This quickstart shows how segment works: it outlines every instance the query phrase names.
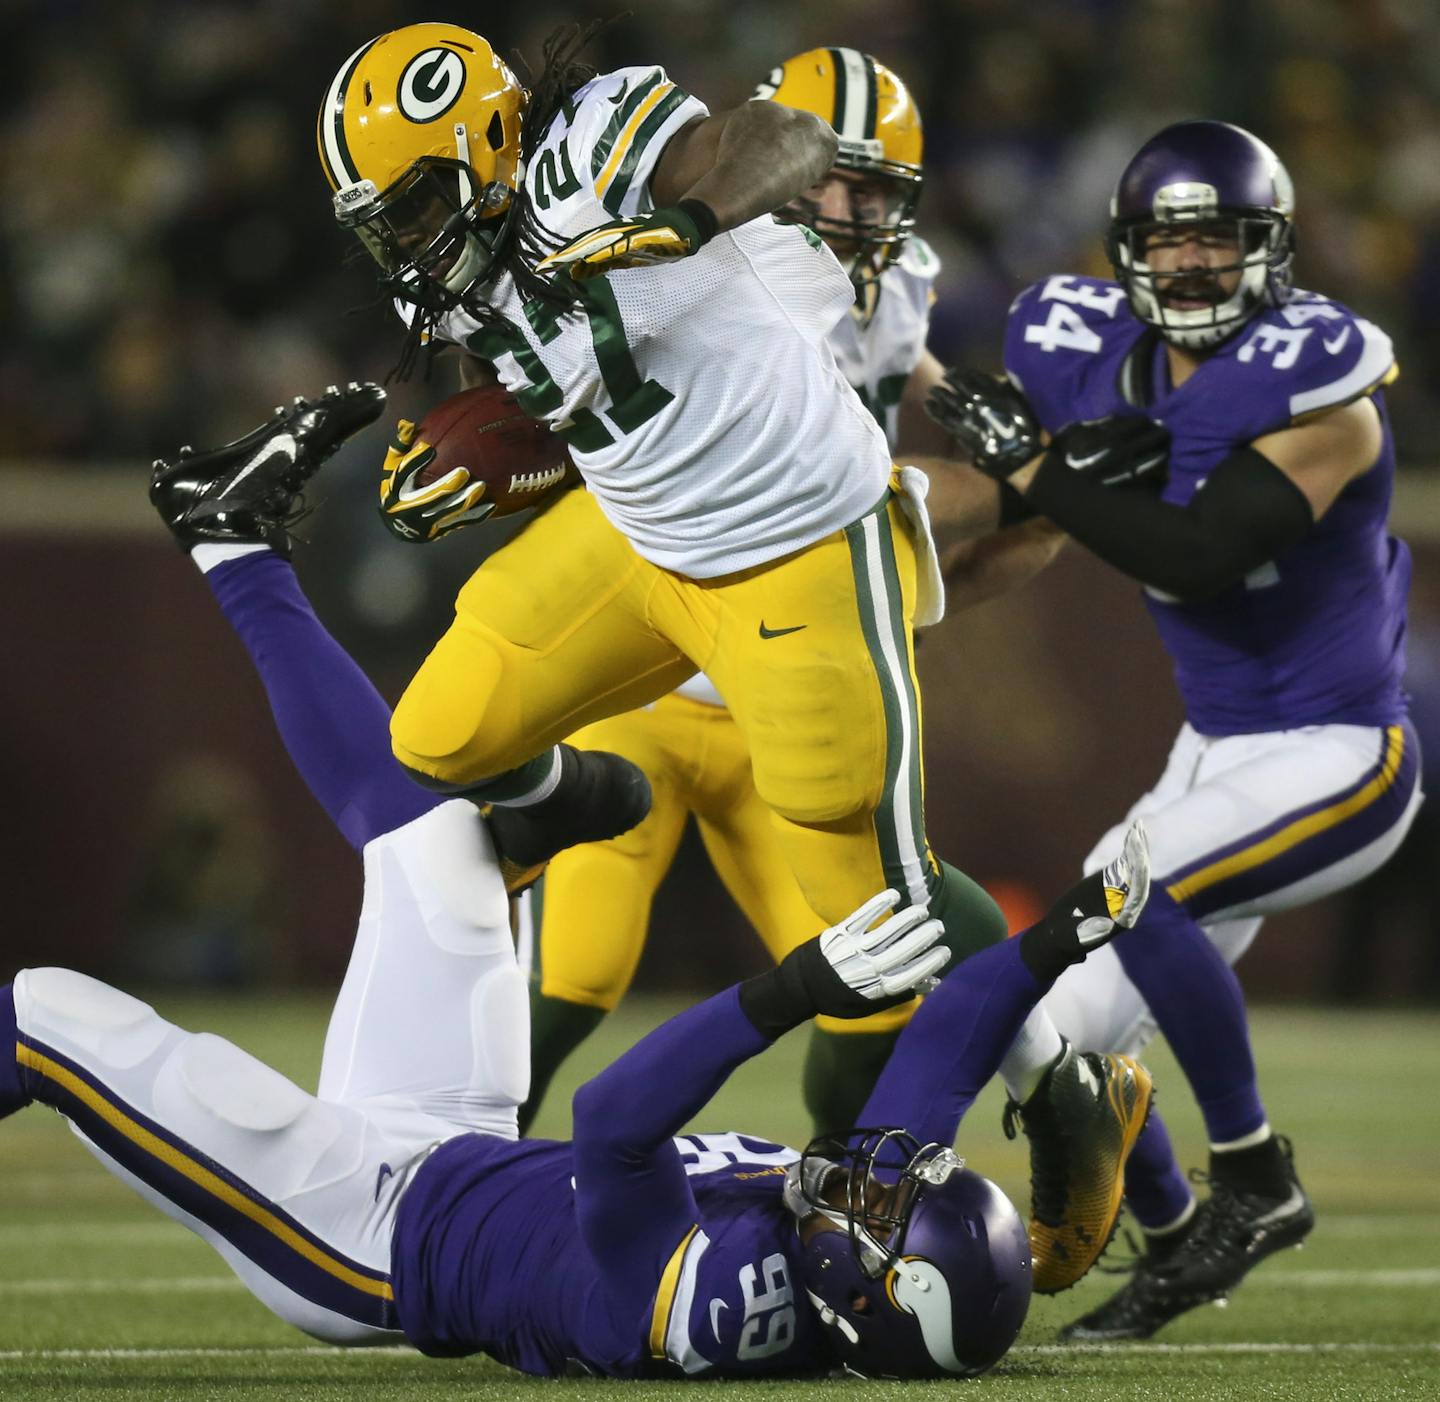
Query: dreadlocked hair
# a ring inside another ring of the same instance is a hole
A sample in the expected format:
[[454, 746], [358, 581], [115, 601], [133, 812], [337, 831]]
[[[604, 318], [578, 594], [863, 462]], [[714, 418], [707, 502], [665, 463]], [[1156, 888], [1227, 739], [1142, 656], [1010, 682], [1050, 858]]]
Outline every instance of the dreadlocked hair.
[[[583, 308], [582, 296], [566, 272], [549, 279], [536, 273], [534, 265], [566, 242], [543, 224], [535, 210], [522, 179], [493, 243], [491, 273], [461, 298], [461, 306], [479, 321], [491, 325], [503, 320], [485, 298], [483, 290], [499, 276], [509, 274], [522, 298], [543, 302], [565, 315]], [[513, 54], [514, 65], [525, 81], [530, 92], [522, 118], [520, 148], [521, 168], [527, 167], [556, 116], [570, 108], [572, 95], [598, 75], [595, 67], [578, 59], [581, 51], [601, 32], [626, 15], [622, 13], [583, 24], [571, 22], [554, 29], [541, 44], [542, 66], [537, 78], [520, 53]], [[425, 380], [429, 379], [434, 357], [442, 347], [433, 331], [443, 312], [425, 307], [414, 307], [399, 358], [385, 381], [408, 379], [423, 355]]]
[[[542, 68], [532, 82], [530, 67], [521, 54], [514, 54], [516, 66], [524, 73], [530, 92], [521, 127], [521, 159], [527, 167], [556, 116], [570, 108], [573, 94], [598, 75], [595, 68], [578, 57], [596, 36], [624, 16], [616, 15], [582, 24], [572, 21], [553, 30], [542, 43]], [[582, 305], [568, 274], [549, 280], [534, 272], [535, 263], [565, 243], [540, 221], [523, 182], [496, 247], [496, 265], [511, 276], [520, 294], [541, 301], [568, 313]]]

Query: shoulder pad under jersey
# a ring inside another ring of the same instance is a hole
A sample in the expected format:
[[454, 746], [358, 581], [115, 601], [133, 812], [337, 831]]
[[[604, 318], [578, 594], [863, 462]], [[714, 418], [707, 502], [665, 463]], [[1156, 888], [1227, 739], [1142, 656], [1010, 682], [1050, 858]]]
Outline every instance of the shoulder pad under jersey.
[[903, 247], [901, 255], [894, 265], [909, 277], [929, 283], [933, 283], [941, 269], [941, 261], [931, 245], [921, 237], [913, 234]]
[[1333, 300], [1298, 290], [1284, 306], [1269, 309], [1254, 320], [1222, 354], [1234, 362], [1234, 392], [1244, 399], [1252, 437], [1299, 422], [1359, 399], [1392, 380], [1398, 371], [1390, 338], [1378, 327]]
[[659, 66], [623, 68], [598, 76], [576, 92], [552, 120], [527, 167], [526, 182], [530, 200], [540, 220], [555, 233], [567, 236], [610, 220], [651, 210], [649, 182], [662, 151], [678, 129], [708, 114], [705, 105], [676, 86]]
[[1004, 367], [1011, 380], [1022, 389], [1043, 424], [1052, 430], [1074, 420], [1080, 386], [1096, 369], [1099, 356], [1121, 338], [1130, 341], [1139, 333], [1122, 288], [1113, 281], [1060, 273], [1029, 286], [1016, 297], [1008, 314], [1004, 343]]

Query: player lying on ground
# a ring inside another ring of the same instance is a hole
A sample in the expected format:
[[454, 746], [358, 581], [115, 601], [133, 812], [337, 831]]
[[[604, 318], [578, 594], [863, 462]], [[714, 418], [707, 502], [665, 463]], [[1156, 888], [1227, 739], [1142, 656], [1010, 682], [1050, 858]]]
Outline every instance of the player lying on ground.
[[354, 952], [326, 1038], [319, 1093], [312, 1097], [224, 1039], [180, 1030], [133, 997], [67, 969], [24, 970], [0, 993], [0, 1118], [35, 1102], [58, 1109], [103, 1165], [215, 1247], [257, 1297], [282, 1318], [319, 1338], [350, 1346], [405, 1338], [434, 1355], [482, 1352], [529, 1373], [736, 1375], [825, 1372], [842, 1362], [874, 1375], [925, 1376], [980, 1373], [1005, 1353], [1023, 1321], [1030, 1293], [1029, 1243], [1018, 1215], [994, 1186], [966, 1169], [950, 1150], [960, 1120], [1037, 999], [1061, 971], [1138, 918], [1149, 888], [1143, 832], [1137, 825], [1117, 863], [1073, 888], [1039, 924], [952, 969], [911, 1022], [863, 1113], [867, 1124], [906, 1126], [813, 1144], [806, 1154], [738, 1135], [674, 1137], [740, 1064], [816, 1013], [850, 1017], [903, 998], [946, 963], [939, 924], [889, 890], [790, 954], [779, 966], [671, 1019], [576, 1094], [574, 1142], [517, 1141], [515, 1110], [527, 1091], [526, 995], [511, 946], [507, 893], [486, 822], [470, 802], [429, 797], [411, 785], [389, 752], [387, 706], [313, 616], [285, 557], [296, 489], [315, 464], [295, 461], [307, 442], [316, 459], [374, 408], [359, 389], [296, 407], [272, 429], [228, 449], [217, 488], [201, 455], [158, 466], [152, 496], [251, 654], [296, 767], [365, 861], [365, 895]]
[[1129, 1285], [1066, 1332], [1077, 1340], [1147, 1336], [1180, 1312], [1227, 1292], [1265, 1255], [1304, 1238], [1315, 1221], [1285, 1142], [1272, 1133], [1260, 1098], [1240, 985], [1229, 968], [1253, 941], [1264, 917], [1340, 890], [1379, 868], [1401, 843], [1419, 804], [1418, 751], [1402, 688], [1409, 551], [1385, 529], [1396, 459], [1381, 388], [1397, 373], [1389, 337], [1336, 301], [1291, 287], [1293, 198], [1289, 178], [1275, 154], [1248, 132], [1209, 120], [1169, 126], [1145, 144], [1120, 176], [1108, 242], [1117, 282], [1059, 274], [1023, 292], [1011, 308], [1004, 353], [1010, 385], [967, 371], [935, 401], [938, 414], [1000, 485], [1001, 523], [1037, 512], [1142, 585], [1183, 696], [1187, 719], [1160, 780], [1099, 843], [1085, 865], [1094, 871], [1115, 855], [1128, 823], [1143, 814], [1152, 838], [1158, 886], [1138, 930], [1059, 983], [1046, 1004], [1083, 1047], [1139, 1053], [1159, 1024], [1194, 1088], [1211, 1143], [1209, 1200], [1198, 1209], [1154, 1115], [1127, 1167], [1127, 1195], [1149, 1244]]

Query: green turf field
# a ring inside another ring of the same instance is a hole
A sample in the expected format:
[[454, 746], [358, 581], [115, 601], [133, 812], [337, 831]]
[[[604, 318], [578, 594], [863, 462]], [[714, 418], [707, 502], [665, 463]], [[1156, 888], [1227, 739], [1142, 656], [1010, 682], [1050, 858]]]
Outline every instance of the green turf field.
[[[1226, 1309], [1207, 1308], [1177, 1323], [1151, 1345], [1084, 1351], [1053, 1346], [1055, 1328], [1099, 1300], [1115, 1281], [1097, 1274], [1059, 1300], [1036, 1300], [1018, 1347], [991, 1376], [968, 1386], [998, 1399], [1440, 1398], [1440, 1022], [1434, 1014], [1268, 1010], [1256, 1017], [1256, 1040], [1273, 1116], [1298, 1145], [1298, 1162], [1321, 1217], [1307, 1249], [1268, 1261]], [[312, 1346], [256, 1305], [203, 1244], [143, 1205], [101, 1170], [49, 1112], [36, 1109], [3, 1122], [0, 1138], [0, 1399], [336, 1399], [558, 1397], [748, 1396], [906, 1398], [951, 1393], [956, 1386], [831, 1381], [801, 1384], [714, 1385], [531, 1381], [482, 1361], [436, 1364], [401, 1349], [351, 1354]], [[212, 1001], [160, 998], [161, 1010], [184, 1025], [225, 1033], [307, 1085], [313, 1083], [326, 1007], [317, 1000]], [[805, 1132], [795, 1086], [804, 1034], [795, 1034], [737, 1076], [698, 1128], [738, 1128], [795, 1143]], [[972, 1113], [959, 1148], [1023, 1205], [1027, 1201], [1023, 1155], [999, 1135], [1000, 1100], [993, 1089]], [[1151, 1058], [1169, 1122], [1187, 1162], [1198, 1162], [1203, 1139], [1168, 1055]], [[635, 1002], [596, 1037], [584, 1065], [596, 1066], [665, 1013], [663, 1004]], [[563, 1135], [578, 1069], [558, 1087], [538, 1131]]]

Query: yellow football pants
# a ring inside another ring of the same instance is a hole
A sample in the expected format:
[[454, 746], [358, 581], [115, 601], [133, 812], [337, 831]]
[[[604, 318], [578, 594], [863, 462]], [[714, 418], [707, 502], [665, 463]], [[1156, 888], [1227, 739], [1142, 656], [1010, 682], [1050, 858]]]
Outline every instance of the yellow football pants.
[[750, 754], [755, 788], [772, 813], [773, 838], [799, 883], [805, 901], [827, 924], [839, 920], [887, 884], [921, 902], [937, 869], [925, 843], [922, 814], [920, 714], [911, 643], [917, 553], [898, 501], [888, 497], [855, 523], [778, 562], [719, 579], [696, 581], [662, 570], [640, 557], [583, 490], [565, 495], [480, 567], [459, 593], [455, 619], [402, 696], [391, 723], [395, 752], [403, 764], [451, 785], [471, 785], [518, 766], [591, 722], [655, 701], [701, 667], [725, 696]]
[[[591, 724], [570, 738], [577, 747], [609, 750], [629, 758], [648, 775], [654, 802], [647, 820], [615, 840], [572, 847], [552, 860], [544, 879], [538, 950], [541, 995], [608, 1011], [614, 1010], [632, 981], [645, 944], [654, 894], [674, 859], [688, 817], [693, 814], [708, 856], [728, 891], [776, 961], [825, 925], [809, 907], [776, 840], [772, 812], [756, 792], [744, 737], [727, 709], [673, 694], [648, 707]], [[918, 1004], [914, 1002], [858, 1020], [816, 1019], [826, 1032], [863, 1033], [890, 1031], [904, 1024]]]

